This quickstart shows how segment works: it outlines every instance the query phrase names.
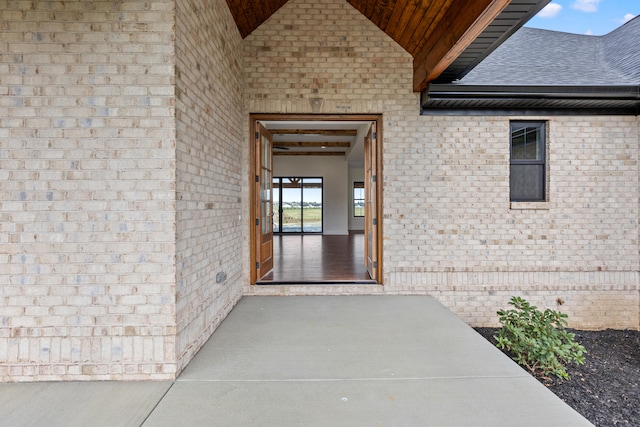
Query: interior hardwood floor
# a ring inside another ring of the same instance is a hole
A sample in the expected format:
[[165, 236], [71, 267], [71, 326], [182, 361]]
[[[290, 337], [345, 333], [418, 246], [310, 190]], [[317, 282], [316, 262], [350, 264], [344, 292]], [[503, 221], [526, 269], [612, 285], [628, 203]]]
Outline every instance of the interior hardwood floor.
[[364, 263], [364, 235], [360, 233], [345, 235], [316, 235], [312, 234], [300, 235], [274, 235], [274, 269], [260, 280], [257, 284], [269, 284], [342, 283], [374, 283], [367, 272]]

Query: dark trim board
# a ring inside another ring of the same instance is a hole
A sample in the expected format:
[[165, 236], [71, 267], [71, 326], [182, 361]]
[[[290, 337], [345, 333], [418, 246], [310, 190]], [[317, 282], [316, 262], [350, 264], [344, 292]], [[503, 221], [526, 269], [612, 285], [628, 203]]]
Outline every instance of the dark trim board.
[[505, 108], [501, 109], [497, 108], [431, 108], [422, 110], [420, 115], [427, 116], [597, 116], [636, 116], [640, 115], [639, 107], [636, 106], [627, 108], [622, 107], [616, 108], [581, 108], [571, 107], [551, 109], [547, 108]]
[[421, 96], [421, 115], [527, 115], [531, 114], [548, 115], [630, 115], [637, 116], [640, 112], [640, 86], [485, 86], [446, 84], [448, 85], [431, 85]]

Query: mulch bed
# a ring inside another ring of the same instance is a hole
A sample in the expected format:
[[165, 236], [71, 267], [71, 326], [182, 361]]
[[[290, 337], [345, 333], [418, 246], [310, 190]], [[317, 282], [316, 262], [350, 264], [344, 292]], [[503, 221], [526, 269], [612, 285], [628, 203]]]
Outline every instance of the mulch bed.
[[[566, 380], [536, 376], [539, 381], [545, 385], [566, 403], [598, 427], [611, 426], [640, 426], [640, 331], [607, 329], [602, 331], [589, 331], [571, 330], [576, 336], [576, 341], [583, 345], [587, 351], [584, 365], [572, 364], [566, 367], [571, 379]], [[474, 328], [477, 332], [495, 345], [494, 335], [498, 329], [492, 328]]]

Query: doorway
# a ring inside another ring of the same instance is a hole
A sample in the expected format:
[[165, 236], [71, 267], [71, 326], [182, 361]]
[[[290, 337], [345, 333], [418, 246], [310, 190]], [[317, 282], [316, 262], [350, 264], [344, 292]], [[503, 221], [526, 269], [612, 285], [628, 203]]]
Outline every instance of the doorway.
[[[251, 230], [250, 236], [251, 270], [251, 284], [318, 283], [380, 283], [382, 267], [381, 222], [382, 205], [381, 169], [381, 115], [311, 115], [251, 114], [250, 119], [251, 201], [250, 206]], [[361, 229], [353, 230], [351, 216], [358, 217]], [[351, 170], [361, 171], [362, 176], [352, 180]], [[361, 194], [364, 200], [353, 200], [348, 194]], [[353, 190], [355, 184], [365, 187], [358, 191]], [[284, 222], [285, 206], [289, 222]]]

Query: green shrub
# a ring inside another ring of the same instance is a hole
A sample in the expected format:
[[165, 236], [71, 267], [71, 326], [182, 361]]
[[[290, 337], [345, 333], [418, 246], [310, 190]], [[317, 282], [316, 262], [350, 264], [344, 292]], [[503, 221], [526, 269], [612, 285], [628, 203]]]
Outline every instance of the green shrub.
[[551, 374], [564, 379], [570, 378], [564, 366], [571, 362], [584, 365], [585, 348], [574, 340], [576, 335], [565, 331], [567, 315], [559, 312], [548, 309], [542, 312], [522, 298], [513, 296], [509, 303], [515, 308], [497, 311], [502, 327], [495, 336], [497, 347], [512, 353], [515, 361], [529, 370], [532, 374], [543, 373], [547, 376]]

